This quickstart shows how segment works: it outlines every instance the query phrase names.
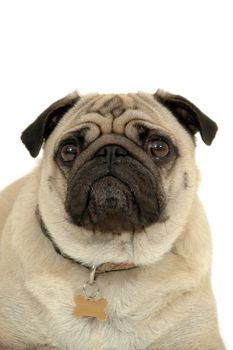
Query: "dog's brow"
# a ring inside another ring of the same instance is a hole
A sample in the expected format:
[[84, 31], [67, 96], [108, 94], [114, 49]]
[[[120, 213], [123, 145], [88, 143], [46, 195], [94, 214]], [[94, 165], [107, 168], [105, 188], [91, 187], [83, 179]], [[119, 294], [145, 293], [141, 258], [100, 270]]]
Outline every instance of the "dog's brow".
[[84, 126], [80, 128], [76, 130], [75, 130], [72, 132], [73, 136], [80, 137], [80, 136], [85, 137], [87, 132], [90, 130], [90, 127], [86, 126]]
[[149, 126], [144, 124], [143, 122], [138, 122], [136, 119], [135, 122], [133, 126], [134, 127], [140, 132], [144, 132], [152, 129], [152, 125], [150, 128]]
[[84, 126], [83, 126], [69, 132], [65, 135], [64, 136], [60, 142], [62, 142], [62, 140], [64, 140], [70, 137], [72, 137], [76, 138], [83, 137], [83, 139], [86, 135], [86, 134], [90, 129], [90, 127], [86, 125]]
[[135, 127], [138, 133], [138, 136], [140, 140], [144, 139], [149, 135], [150, 131], [153, 128], [150, 128], [147, 126], [145, 124], [136, 122], [133, 126]]

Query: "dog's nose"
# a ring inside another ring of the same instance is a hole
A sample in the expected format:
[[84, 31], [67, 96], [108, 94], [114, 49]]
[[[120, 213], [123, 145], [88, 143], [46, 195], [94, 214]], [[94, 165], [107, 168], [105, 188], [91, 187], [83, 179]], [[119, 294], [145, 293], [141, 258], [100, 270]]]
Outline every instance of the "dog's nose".
[[124, 148], [118, 145], [106, 145], [96, 152], [95, 156], [102, 157], [104, 158], [106, 162], [112, 162], [120, 157], [124, 156], [123, 157], [128, 155], [128, 151]]

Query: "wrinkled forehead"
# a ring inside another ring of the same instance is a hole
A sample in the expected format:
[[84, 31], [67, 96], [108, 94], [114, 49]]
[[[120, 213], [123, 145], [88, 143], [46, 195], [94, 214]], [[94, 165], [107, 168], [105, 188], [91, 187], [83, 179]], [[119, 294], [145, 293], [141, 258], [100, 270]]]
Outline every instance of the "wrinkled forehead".
[[174, 123], [177, 124], [176, 120], [171, 116], [170, 112], [156, 101], [152, 95], [141, 93], [135, 94], [109, 94], [101, 95], [99, 94], [83, 96], [78, 102], [67, 114], [62, 120], [60, 127], [65, 126], [63, 131], [67, 133], [85, 128], [87, 138], [89, 133], [95, 138], [100, 135], [113, 133], [118, 134], [131, 134], [135, 132], [137, 128], [144, 125], [148, 127], [171, 133], [175, 126]]

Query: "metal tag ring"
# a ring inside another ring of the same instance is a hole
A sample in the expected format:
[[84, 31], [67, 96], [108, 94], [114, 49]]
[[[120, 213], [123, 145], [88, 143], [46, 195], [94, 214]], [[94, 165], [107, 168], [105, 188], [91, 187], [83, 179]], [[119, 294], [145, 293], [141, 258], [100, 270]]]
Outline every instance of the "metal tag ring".
[[86, 282], [83, 286], [83, 291], [85, 295], [86, 298], [89, 299], [94, 299], [99, 295], [100, 291], [96, 284], [96, 281], [93, 281], [93, 283]]

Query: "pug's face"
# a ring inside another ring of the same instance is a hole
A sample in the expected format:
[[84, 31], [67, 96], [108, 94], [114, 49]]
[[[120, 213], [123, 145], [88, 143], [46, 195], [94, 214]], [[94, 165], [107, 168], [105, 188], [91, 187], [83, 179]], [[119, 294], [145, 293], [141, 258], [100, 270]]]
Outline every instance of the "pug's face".
[[37, 155], [43, 142], [46, 140], [41, 170], [38, 205], [41, 217], [53, 241], [63, 253], [79, 261], [89, 264], [100, 264], [104, 262], [124, 262], [142, 264], [154, 262], [170, 249], [174, 241], [182, 231], [190, 209], [197, 185], [197, 172], [194, 160], [194, 132], [200, 131], [204, 142], [210, 144], [217, 130], [216, 124], [196, 108], [193, 104], [181, 97], [159, 92], [153, 96], [148, 94], [108, 95], [89, 95], [81, 98], [75, 94], [71, 95], [49, 107], [22, 135], [22, 139], [33, 156]]

